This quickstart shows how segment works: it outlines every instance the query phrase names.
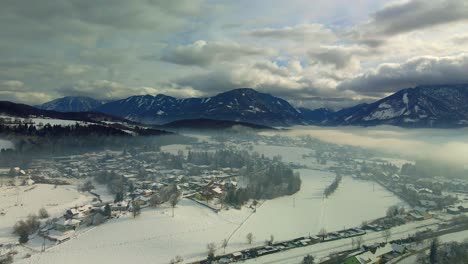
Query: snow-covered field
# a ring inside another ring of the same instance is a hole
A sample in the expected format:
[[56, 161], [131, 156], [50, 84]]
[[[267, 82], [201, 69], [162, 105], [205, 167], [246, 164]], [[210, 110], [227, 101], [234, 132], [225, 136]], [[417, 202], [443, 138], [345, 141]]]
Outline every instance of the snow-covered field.
[[31, 256], [30, 263], [127, 263], [131, 262], [150, 263], [168, 263], [171, 258], [180, 255], [186, 260], [194, 260], [206, 256], [206, 245], [211, 242], [221, 245], [222, 240], [233, 234], [226, 252], [249, 247], [246, 243], [246, 233], [253, 232], [256, 244], [260, 245], [273, 234], [276, 240], [282, 240], [310, 234], [316, 234], [323, 226], [328, 230], [336, 230], [361, 224], [362, 221], [383, 216], [388, 206], [402, 202], [377, 185], [367, 182], [358, 181], [350, 177], [345, 177], [341, 186], [330, 198], [323, 200], [321, 195], [323, 188], [333, 180], [334, 175], [326, 172], [305, 169], [300, 171], [303, 183], [301, 191], [293, 196], [278, 198], [264, 202], [254, 213], [249, 209], [223, 211], [217, 214], [188, 200], [182, 200], [175, 210], [175, 218], [171, 217], [170, 208], [147, 209], [136, 219], [129, 217], [112, 220], [63, 244], [50, 249], [44, 253]]
[[10, 141], [8, 140], [0, 139], [0, 150], [3, 149], [12, 149], [14, 148], [14, 144]]
[[5, 215], [0, 215], [0, 244], [7, 243], [17, 242], [17, 238], [12, 233], [12, 226], [19, 220], [24, 219], [30, 214], [37, 214], [39, 209], [43, 207], [48, 211], [51, 216], [59, 216], [64, 214], [65, 210], [76, 205], [82, 205], [92, 200], [92, 196], [78, 192], [76, 186], [60, 186], [54, 187], [54, 185], [37, 184], [32, 186], [21, 186], [17, 187], [9, 186], [0, 186], [0, 214], [2, 211]]
[[323, 189], [329, 185], [334, 178], [334, 174], [317, 170], [301, 169], [300, 171], [302, 182], [301, 190], [294, 195], [266, 201], [233, 237], [233, 241], [244, 242], [247, 234], [251, 231], [260, 242], [267, 240], [272, 234], [277, 239], [282, 240], [318, 233], [322, 227], [330, 231], [359, 225], [365, 220], [370, 220], [384, 216], [386, 210], [390, 205], [403, 204], [400, 200], [378, 185], [374, 185], [370, 182], [360, 181], [345, 176], [337, 191], [327, 199], [322, 198]]

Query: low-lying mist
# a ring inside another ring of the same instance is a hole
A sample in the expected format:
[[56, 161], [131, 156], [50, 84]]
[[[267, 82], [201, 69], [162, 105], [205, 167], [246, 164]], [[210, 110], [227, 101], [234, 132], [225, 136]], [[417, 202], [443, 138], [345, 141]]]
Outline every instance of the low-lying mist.
[[298, 137], [307, 135], [325, 142], [367, 148], [393, 154], [415, 160], [430, 160], [437, 161], [458, 166], [463, 166], [468, 170], [468, 128], [456, 129], [408, 129], [390, 126], [366, 127], [328, 127], [306, 126], [297, 126], [288, 130], [276, 132], [262, 132], [262, 135], [267, 135], [280, 134], [284, 136]]

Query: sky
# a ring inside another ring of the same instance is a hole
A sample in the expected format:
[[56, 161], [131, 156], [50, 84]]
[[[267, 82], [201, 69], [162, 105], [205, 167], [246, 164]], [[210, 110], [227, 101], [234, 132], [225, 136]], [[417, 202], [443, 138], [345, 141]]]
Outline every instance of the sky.
[[296, 106], [340, 108], [379, 99], [403, 88], [429, 84], [468, 83], [468, 0], [417, 0], [395, 1], [369, 0], [255, 0], [224, 1], [220, 0], [29, 0], [1, 0], [0, 5], [0, 99], [30, 104], [37, 104], [65, 96], [88, 96], [100, 99], [112, 100], [137, 95], [162, 93], [180, 98], [210, 96], [232, 89], [248, 87], [284, 98]]

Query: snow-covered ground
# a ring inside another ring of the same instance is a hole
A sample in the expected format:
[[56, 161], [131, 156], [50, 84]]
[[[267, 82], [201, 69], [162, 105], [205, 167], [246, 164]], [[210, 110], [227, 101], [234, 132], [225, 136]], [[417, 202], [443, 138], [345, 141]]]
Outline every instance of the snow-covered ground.
[[76, 125], [77, 123], [81, 125], [86, 125], [89, 123], [87, 122], [79, 121], [49, 118], [41, 118], [37, 117], [33, 118], [28, 118], [14, 117], [10, 116], [0, 115], [0, 118], [10, 118], [13, 120], [21, 120], [22, 122], [26, 120], [31, 121], [36, 125], [38, 125], [42, 123], [42, 125], [50, 124], [51, 125], [58, 125], [65, 126]]
[[14, 148], [14, 144], [10, 141], [8, 140], [0, 139], [0, 150], [3, 149], [12, 149]]
[[63, 215], [65, 210], [76, 205], [82, 205], [92, 200], [93, 196], [77, 192], [76, 186], [67, 185], [54, 187], [54, 185], [38, 184], [31, 186], [0, 186], [0, 213], [5, 213], [0, 216], [0, 244], [5, 243], [12, 243], [17, 242], [17, 237], [12, 234], [13, 225], [19, 220], [25, 219], [30, 214], [37, 214], [40, 208], [44, 207], [52, 217]]
[[[309, 155], [313, 150], [304, 148], [263, 145], [255, 145], [253, 150], [270, 157], [280, 154], [284, 162], [293, 162], [305, 165], [309, 168], [297, 170], [301, 174], [302, 183], [301, 190], [295, 195], [264, 201], [254, 214], [250, 208], [224, 210], [217, 214], [189, 200], [183, 199], [175, 210], [175, 218], [171, 217], [171, 209], [166, 207], [155, 209], [145, 209], [138, 218], [126, 217], [112, 220], [77, 236], [65, 243], [54, 247], [41, 254], [34, 254], [31, 258], [19, 263], [112, 263], [116, 264], [133, 262], [146, 263], [166, 263], [179, 254], [188, 262], [207, 256], [206, 244], [213, 242], [219, 246], [223, 239], [231, 238], [225, 252], [231, 252], [250, 247], [246, 242], [246, 235], [251, 232], [254, 236], [254, 245], [262, 245], [272, 235], [278, 240], [284, 240], [311, 234], [317, 234], [321, 228], [333, 231], [360, 225], [363, 221], [370, 220], [384, 216], [387, 208], [392, 205], [405, 205], [402, 201], [378, 185], [345, 176], [336, 192], [326, 199], [322, 197], [323, 189], [333, 181], [335, 175], [324, 170], [327, 166], [316, 164], [315, 158], [303, 158], [303, 155]], [[43, 196], [36, 197], [36, 203], [15, 218], [24, 217], [29, 213], [34, 213], [44, 205], [50, 212], [56, 211], [62, 213], [64, 209], [91, 197], [81, 197], [74, 187], [68, 186], [68, 194], [54, 195], [52, 191], [43, 191], [54, 186], [39, 186]], [[175, 154], [180, 150], [185, 152], [188, 145], [175, 145], [163, 146], [161, 150]], [[62, 202], [46, 201], [49, 194]], [[60, 206], [48, 207], [46, 205], [60, 203]], [[11, 221], [6, 227], [10, 228], [15, 221]]]
[[334, 174], [317, 170], [301, 169], [300, 171], [302, 182], [301, 190], [294, 195], [266, 201], [232, 238], [233, 242], [244, 242], [247, 234], [251, 231], [258, 241], [265, 242], [272, 234], [276, 239], [284, 240], [311, 234], [318, 234], [321, 228], [331, 231], [349, 227], [359, 226], [364, 220], [370, 220], [384, 216], [387, 208], [394, 204], [404, 205], [399, 199], [378, 185], [368, 182], [356, 180], [351, 177], [344, 177], [337, 191], [327, 199], [323, 199], [322, 195], [323, 191], [334, 179]]
[[303, 182], [301, 191], [294, 195], [266, 201], [252, 214], [252, 209], [233, 210], [223, 211], [217, 214], [188, 200], [182, 200], [175, 210], [175, 217], [172, 219], [170, 208], [147, 209], [136, 219], [129, 217], [112, 220], [63, 244], [48, 250], [44, 253], [31, 256], [31, 263], [127, 263], [131, 262], [150, 263], [168, 263], [171, 258], [180, 255], [186, 260], [194, 260], [206, 256], [206, 245], [211, 242], [218, 244], [233, 234], [226, 252], [236, 251], [251, 246], [246, 244], [246, 233], [253, 232], [255, 239], [255, 244], [260, 245], [273, 234], [276, 240], [282, 240], [310, 234], [316, 234], [323, 226], [328, 230], [336, 230], [361, 224], [362, 221], [383, 216], [388, 206], [402, 202], [377, 185], [368, 182], [358, 181], [350, 177], [345, 177], [338, 190], [326, 200], [322, 199], [322, 189], [334, 179], [333, 173], [305, 169], [300, 171]]

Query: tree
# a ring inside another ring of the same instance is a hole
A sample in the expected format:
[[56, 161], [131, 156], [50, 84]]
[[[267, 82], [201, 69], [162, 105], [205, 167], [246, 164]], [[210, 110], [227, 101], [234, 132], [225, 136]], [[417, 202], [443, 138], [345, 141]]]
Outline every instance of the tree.
[[135, 202], [132, 202], [132, 209], [133, 217], [135, 218], [136, 216], [140, 214], [141, 210], [141, 208], [139, 204]]
[[247, 242], [248, 244], [252, 244], [252, 243], [254, 239], [254, 237], [252, 233], [248, 233], [246, 236]]
[[325, 228], [322, 228], [319, 232], [318, 236], [322, 238], [322, 242], [324, 240], [327, 235], [327, 232]]
[[9, 177], [15, 177], [16, 175], [16, 171], [12, 166], [9, 171]]
[[29, 235], [32, 234], [38, 230], [40, 226], [40, 223], [37, 216], [35, 215], [29, 215], [26, 221], [22, 220], [18, 221], [14, 226], [13, 229], [13, 233], [19, 236], [19, 242], [22, 243], [26, 243], [29, 239]]
[[179, 256], [177, 256], [169, 262], [171, 263], [169, 264], [174, 264], [181, 263], [183, 262], [183, 258], [182, 257], [178, 255]]
[[226, 248], [228, 245], [228, 240], [226, 239], [225, 238], [222, 242], [222, 247], [225, 254]]
[[395, 216], [398, 215], [399, 211], [399, 210], [398, 206], [394, 206], [396, 205], [392, 206], [391, 206], [388, 208], [386, 213], [387, 217], [391, 217], [390, 218]]
[[21, 233], [19, 237], [19, 243], [23, 244], [28, 242], [29, 238], [28, 234], [26, 233]]
[[305, 256], [302, 262], [302, 264], [313, 264], [314, 262], [314, 257], [310, 255], [306, 255], [308, 256]]
[[215, 254], [216, 250], [216, 244], [214, 243], [209, 243], [208, 245], [207, 243], [208, 259], [210, 260], [214, 259]]
[[88, 192], [94, 189], [95, 189], [95, 188], [91, 181], [87, 180], [84, 184], [79, 187], [79, 191], [84, 192]]
[[360, 248], [364, 241], [362, 236], [359, 236], [352, 239], [352, 247]]
[[124, 197], [122, 192], [117, 192], [115, 195], [114, 203], [115, 203], [123, 201], [123, 199]]
[[389, 242], [388, 241], [392, 235], [391, 229], [387, 229], [383, 231], [382, 232], [382, 236], [385, 240], [385, 242]]
[[274, 240], [274, 236], [272, 235], [270, 235], [270, 239], [266, 241], [266, 244], [271, 246], [273, 244]]
[[439, 240], [436, 238], [434, 238], [431, 242], [429, 257], [429, 262], [430, 264], [434, 264], [437, 263], [438, 258], [438, 254]]
[[174, 209], [178, 203], [179, 201], [179, 195], [178, 193], [174, 193], [170, 198], [170, 200], [169, 201], [172, 208], [172, 217], [174, 217]]
[[9, 264], [13, 263], [13, 256], [10, 254], [8, 254], [4, 257], [0, 258], [0, 264]]
[[45, 208], [41, 208], [38, 213], [39, 217], [39, 218], [44, 219], [49, 217], [49, 214]]
[[111, 218], [112, 210], [109, 204], [106, 204], [104, 208], [104, 215], [109, 218], [110, 216]]
[[152, 194], [154, 195], [151, 195], [149, 202], [149, 204], [151, 207], [155, 207], [160, 203], [160, 199], [158, 195], [156, 194]]

